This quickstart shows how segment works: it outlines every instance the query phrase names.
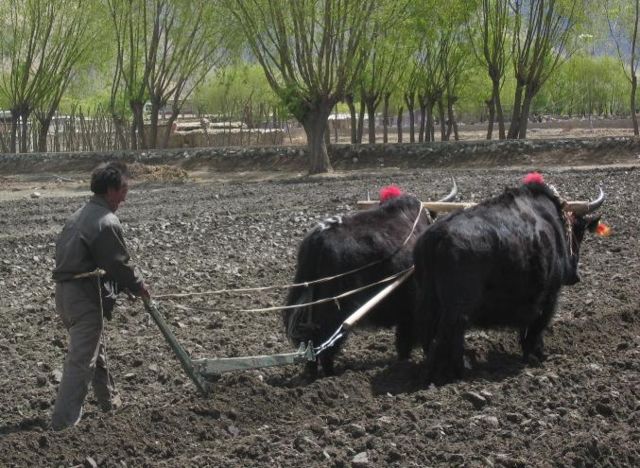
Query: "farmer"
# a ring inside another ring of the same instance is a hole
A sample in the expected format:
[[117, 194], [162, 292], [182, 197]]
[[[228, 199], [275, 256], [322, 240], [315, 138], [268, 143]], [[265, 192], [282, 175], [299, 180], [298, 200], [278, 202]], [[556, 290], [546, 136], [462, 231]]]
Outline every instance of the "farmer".
[[[94, 196], [68, 219], [56, 243], [56, 266], [53, 272], [53, 278], [56, 282], [56, 309], [69, 333], [68, 350], [52, 416], [52, 429], [59, 430], [76, 425], [81, 417], [83, 404], [91, 382], [99, 406], [105, 411], [117, 408], [122, 403], [115, 390], [113, 380], [108, 370], [105, 349], [102, 339], [103, 318], [110, 319], [117, 292], [127, 290], [134, 295], [149, 299], [147, 286], [129, 263], [130, 257], [124, 242], [121, 224], [114, 213], [125, 199], [128, 191], [128, 174], [126, 164], [119, 162], [102, 163], [92, 172], [90, 188]], [[106, 273], [103, 277], [93, 276], [76, 277], [101, 268]]]

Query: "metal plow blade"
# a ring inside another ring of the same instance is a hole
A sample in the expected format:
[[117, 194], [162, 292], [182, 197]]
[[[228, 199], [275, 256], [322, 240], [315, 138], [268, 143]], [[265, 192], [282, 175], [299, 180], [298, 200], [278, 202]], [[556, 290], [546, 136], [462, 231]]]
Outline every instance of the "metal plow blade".
[[199, 359], [193, 360], [193, 364], [196, 371], [203, 376], [207, 378], [215, 377], [222, 373], [232, 371], [253, 369], [278, 366], [293, 364], [308, 361], [315, 361], [316, 357], [312, 343], [310, 342], [306, 345], [302, 342], [297, 352], [269, 355], [263, 355], [225, 358]]

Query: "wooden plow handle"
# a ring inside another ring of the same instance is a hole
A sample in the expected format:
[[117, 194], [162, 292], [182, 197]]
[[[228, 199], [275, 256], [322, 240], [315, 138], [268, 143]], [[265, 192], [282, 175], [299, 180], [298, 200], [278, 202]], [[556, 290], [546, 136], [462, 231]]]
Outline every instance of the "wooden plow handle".
[[191, 358], [177, 340], [175, 336], [169, 328], [166, 322], [159, 312], [156, 305], [151, 300], [144, 298], [143, 301], [145, 309], [151, 316], [180, 362], [184, 371], [194, 383], [200, 392], [205, 396], [209, 395], [210, 387], [200, 374], [196, 372]]

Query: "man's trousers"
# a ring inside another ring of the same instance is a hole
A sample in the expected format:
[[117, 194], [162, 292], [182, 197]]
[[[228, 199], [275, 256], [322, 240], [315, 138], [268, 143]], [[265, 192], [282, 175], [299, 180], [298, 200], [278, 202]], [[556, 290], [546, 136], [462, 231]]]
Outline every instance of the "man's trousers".
[[108, 371], [105, 350], [101, 337], [103, 328], [103, 319], [96, 279], [89, 278], [56, 283], [56, 309], [69, 333], [68, 350], [52, 416], [52, 429], [59, 430], [73, 426], [81, 419], [83, 404], [91, 382], [96, 398], [101, 406], [108, 408], [114, 395], [114, 386], [112, 378]]

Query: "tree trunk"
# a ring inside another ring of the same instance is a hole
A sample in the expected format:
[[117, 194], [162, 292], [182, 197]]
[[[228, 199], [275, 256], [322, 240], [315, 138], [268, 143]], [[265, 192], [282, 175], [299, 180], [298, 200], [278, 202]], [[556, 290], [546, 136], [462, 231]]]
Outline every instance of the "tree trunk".
[[639, 135], [639, 129], [637, 116], [636, 111], [636, 101], [637, 81], [637, 77], [635, 73], [632, 73], [631, 88], [631, 99], [630, 103], [631, 107], [630, 107], [632, 122], [633, 123], [634, 135], [637, 136]]
[[427, 130], [426, 128], [427, 134], [427, 141], [435, 141], [435, 128], [433, 116], [433, 112], [434, 102], [427, 100]]
[[159, 119], [160, 103], [152, 99], [151, 102], [150, 125], [147, 146], [152, 149], [158, 148], [158, 123]]
[[442, 97], [437, 101], [438, 105], [438, 109], [440, 124], [441, 137], [441, 141], [446, 141], [447, 139], [446, 129], [445, 108]]
[[28, 140], [29, 136], [28, 125], [28, 120], [29, 114], [27, 111], [23, 110], [20, 116], [21, 118], [20, 144], [20, 153], [28, 153]]
[[11, 128], [10, 147], [10, 151], [15, 154], [17, 151], [17, 137], [18, 133], [19, 115], [19, 110], [15, 109], [11, 109]]
[[488, 117], [487, 133], [486, 140], [491, 140], [492, 139], [494, 123], [495, 115], [495, 105], [494, 96], [492, 95], [490, 99], [485, 102], [487, 106], [489, 114]]
[[119, 116], [115, 114], [112, 114], [112, 119], [114, 124], [116, 136], [116, 140], [119, 145], [119, 149], [126, 149], [126, 140], [124, 134], [124, 130], [123, 119]]
[[388, 138], [389, 116], [389, 109], [390, 93], [385, 93], [383, 103], [383, 143], [388, 143]]
[[[418, 95], [418, 100], [420, 111], [420, 124], [418, 138], [418, 142], [425, 142], [426, 114], [426, 100], [424, 96]], [[428, 136], [427, 139], [428, 142]]]
[[360, 103], [359, 104], [358, 121], [357, 132], [357, 136], [356, 140], [357, 144], [361, 144], [362, 142], [364, 122], [365, 109], [365, 105], [364, 100], [361, 99]]
[[353, 94], [347, 94], [345, 98], [345, 102], [346, 102], [349, 109], [350, 114], [351, 126], [351, 144], [357, 144], [357, 120], [355, 107], [353, 98]]
[[143, 113], [144, 102], [130, 101], [130, 107], [132, 111], [132, 122], [131, 135], [132, 139], [131, 143], [132, 149], [144, 149], [148, 146], [146, 140], [145, 142]]
[[368, 138], [370, 144], [376, 144], [375, 119], [375, 99], [368, 99], [366, 103], [368, 118]]
[[2, 134], [4, 133], [6, 129], [6, 125], [2, 122], [0, 133], [0, 153], [7, 153], [9, 152], [9, 148], [6, 144], [6, 143]]
[[413, 93], [409, 94], [405, 92], [405, 101], [407, 108], [409, 112], [410, 126], [410, 142], [413, 143], [415, 142], [415, 117], [414, 113], [415, 99], [415, 94]]
[[403, 142], [403, 123], [402, 125], [403, 117], [403, 108], [404, 107], [400, 106], [398, 108], [396, 124], [397, 126], [397, 140], [398, 144]]
[[500, 94], [500, 85], [498, 80], [493, 83], [493, 101], [494, 105], [495, 117], [497, 119], [499, 132], [499, 139], [504, 141], [505, 137], [505, 127], [503, 110], [502, 108]]
[[168, 148], [169, 146], [170, 136], [172, 132], [172, 128], [174, 123], [177, 119], [180, 109], [172, 106], [172, 112], [167, 122], [167, 124], [162, 140], [161, 148]]
[[511, 122], [507, 138], [514, 139], [518, 137], [519, 133], [519, 128], [521, 111], [522, 103], [523, 85], [518, 84], [516, 88], [514, 101]]
[[51, 116], [47, 116], [41, 119], [38, 119], [40, 126], [38, 130], [38, 140], [37, 144], [38, 152], [44, 153], [47, 152], [47, 137], [52, 118]]
[[530, 106], [535, 94], [527, 89], [522, 105], [519, 124], [518, 139], [524, 139], [526, 138], [528, 122], [528, 118], [530, 110]]
[[309, 112], [302, 123], [304, 129], [307, 137], [309, 156], [309, 174], [332, 172], [331, 164], [328, 155], [324, 137], [326, 132], [327, 122], [331, 107], [326, 109]]
[[455, 141], [459, 141], [459, 135], [457, 121], [455, 115], [454, 104], [457, 99], [454, 95], [454, 97], [447, 97], [448, 107], [448, 119], [449, 123], [447, 127], [447, 140], [449, 140], [452, 130], [453, 132]]

